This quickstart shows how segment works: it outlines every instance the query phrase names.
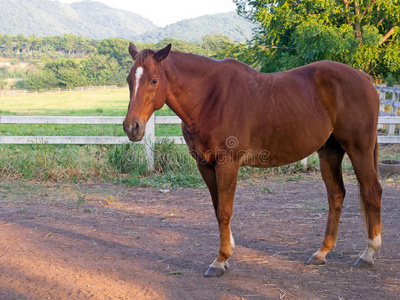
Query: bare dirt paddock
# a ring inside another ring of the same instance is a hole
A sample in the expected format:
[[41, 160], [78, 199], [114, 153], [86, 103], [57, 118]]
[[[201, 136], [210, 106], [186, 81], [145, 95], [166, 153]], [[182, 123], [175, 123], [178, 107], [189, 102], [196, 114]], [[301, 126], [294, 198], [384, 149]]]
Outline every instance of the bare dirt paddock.
[[109, 184], [50, 184], [0, 182], [0, 299], [242, 299], [400, 299], [400, 244], [399, 183], [383, 183], [384, 191], [383, 219], [384, 223], [383, 248], [373, 268], [361, 269], [351, 267], [366, 245], [364, 226], [360, 214], [356, 181], [346, 182], [347, 191], [336, 251], [328, 255], [328, 264], [322, 267], [308, 266], [304, 263], [321, 245], [327, 214], [326, 194], [322, 182], [313, 178], [292, 182], [276, 178], [255, 183], [248, 181], [240, 183], [237, 191], [232, 227], [237, 246], [230, 261], [231, 267], [223, 277], [215, 279], [204, 278], [203, 274], [216, 256], [218, 248], [217, 226], [208, 192], [204, 189], [178, 189], [164, 194], [155, 189], [135, 188]]

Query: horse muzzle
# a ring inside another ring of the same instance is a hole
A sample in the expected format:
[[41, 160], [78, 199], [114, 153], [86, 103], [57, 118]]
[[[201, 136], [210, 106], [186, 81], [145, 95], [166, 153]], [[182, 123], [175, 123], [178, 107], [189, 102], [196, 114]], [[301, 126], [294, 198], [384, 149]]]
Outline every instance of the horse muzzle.
[[139, 121], [135, 121], [135, 120], [129, 123], [125, 121], [123, 123], [123, 127], [124, 131], [127, 135], [130, 141], [136, 142], [142, 140], [145, 130], [145, 123]]

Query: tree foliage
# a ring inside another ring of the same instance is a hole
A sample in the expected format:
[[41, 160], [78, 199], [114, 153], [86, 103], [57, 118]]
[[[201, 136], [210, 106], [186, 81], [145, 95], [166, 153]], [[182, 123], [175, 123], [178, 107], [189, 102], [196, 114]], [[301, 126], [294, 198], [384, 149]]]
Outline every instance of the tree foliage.
[[254, 31], [252, 43], [253, 51], [256, 59], [255, 63], [260, 65], [262, 71], [271, 72], [292, 68], [316, 61], [327, 59], [343, 62], [379, 78], [395, 74], [398, 78], [400, 74], [400, 0], [394, 0], [266, 0], [234, 0], [238, 13], [246, 17], [259, 25]]
[[[0, 68], [0, 79], [15, 78], [23, 79], [16, 84], [16, 88], [26, 88], [32, 90], [40, 90], [54, 88], [69, 88], [88, 85], [103, 85], [116, 84], [120, 86], [126, 86], [126, 77], [132, 66], [132, 59], [128, 52], [129, 41], [121, 38], [112, 38], [100, 40], [95, 40], [71, 34], [66, 34], [62, 36], [40, 37], [19, 35], [15, 36], [0, 35], [0, 54], [18, 68], [19, 61], [29, 62], [27, 69], [9, 68]], [[174, 50], [178, 50], [208, 56], [214, 55], [234, 44], [226, 35], [205, 35], [200, 42], [191, 42], [169, 38], [156, 43], [135, 43], [138, 49], [150, 48], [155, 49], [161, 49], [171, 42]], [[4, 80], [0, 82], [0, 89], [7, 84]]]

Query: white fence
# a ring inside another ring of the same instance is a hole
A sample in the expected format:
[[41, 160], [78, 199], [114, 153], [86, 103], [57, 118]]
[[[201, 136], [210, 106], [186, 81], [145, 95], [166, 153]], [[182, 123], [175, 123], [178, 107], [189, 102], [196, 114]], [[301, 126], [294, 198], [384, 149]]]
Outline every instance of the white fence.
[[[81, 145], [88, 144], [125, 144], [130, 142], [126, 136], [0, 136], [0, 144], [77, 144]], [[381, 115], [379, 118], [379, 126], [381, 129], [384, 124], [388, 126], [388, 135], [378, 135], [378, 143], [400, 143], [400, 136], [395, 134], [395, 126], [400, 123], [400, 116], [397, 116], [399, 111], [400, 105], [399, 99], [400, 91], [400, 86], [388, 87], [384, 86], [376, 87], [380, 93], [381, 105]], [[83, 116], [0, 116], [0, 124], [59, 124], [114, 125], [122, 125], [124, 117], [101, 117], [95, 116], [91, 117]], [[181, 120], [175, 116], [153, 116], [149, 120], [146, 127], [145, 136], [141, 143], [145, 146], [148, 163], [148, 167], [151, 171], [154, 166], [154, 144], [157, 139], [167, 139], [177, 144], [185, 144], [183, 137], [179, 136], [161, 137], [155, 137], [155, 124], [180, 124]], [[392, 99], [386, 99], [387, 93], [392, 93]], [[307, 158], [301, 161], [303, 165], [307, 163]]]
[[1, 90], [0, 92], [0, 96], [14, 96], [34, 93], [34, 94], [51, 92], [55, 92], [57, 93], [62, 92], [83, 91], [105, 90], [114, 90], [118, 88], [118, 86], [116, 85], [104, 85], [102, 86], [86, 86], [70, 88], [58, 88], [47, 90], [39, 91], [21, 90], [17, 89], [5, 90]]
[[[80, 145], [97, 144], [105, 145], [120, 144], [124, 144], [129, 143], [129, 139], [125, 136], [0, 136], [0, 144], [76, 144]], [[86, 117], [70, 116], [66, 117], [44, 116], [0, 116], [0, 124], [56, 124], [113, 125], [122, 125], [123, 117]], [[176, 144], [185, 144], [183, 137], [179, 136], [159, 137], [155, 137], [155, 124], [180, 124], [181, 122], [179, 118], [175, 116], [153, 116], [149, 120], [147, 124], [144, 138], [141, 143], [145, 145], [146, 156], [148, 163], [148, 169], [151, 170], [154, 168], [154, 151], [153, 147], [156, 140], [165, 139], [172, 141]], [[379, 119], [379, 124], [388, 124], [393, 126], [400, 123], [400, 117], [392, 116], [381, 116]], [[378, 143], [400, 143], [400, 136], [392, 135], [383, 136], [379, 134], [378, 139]], [[303, 165], [307, 165], [307, 158], [301, 161]]]
[[[385, 83], [380, 86], [376, 87], [379, 92], [380, 102], [381, 102], [380, 111], [380, 116], [398, 116], [399, 111], [400, 107], [400, 85], [394, 85], [394, 87], [387, 87]], [[395, 135], [395, 124], [389, 122], [388, 129], [388, 135]], [[391, 93], [391, 99], [386, 99], [388, 93]], [[385, 111], [385, 105], [387, 109], [389, 111]], [[379, 126], [380, 130], [383, 126]], [[386, 124], [385, 122], [381, 124]]]
[[[126, 144], [130, 142], [126, 136], [0, 136], [0, 144], [64, 144], [87, 145], [103, 145]], [[121, 125], [125, 117], [100, 117], [96, 116], [92, 117], [84, 116], [0, 116], [0, 124], [58, 124], [81, 125]], [[155, 137], [155, 124], [180, 124], [181, 122], [179, 118], [175, 116], [154, 116], [154, 113], [147, 123], [144, 139], [140, 143], [145, 145], [146, 157], [148, 161], [148, 170], [154, 170], [154, 144], [157, 140], [166, 139], [172, 141], [176, 144], [184, 144], [183, 136]]]

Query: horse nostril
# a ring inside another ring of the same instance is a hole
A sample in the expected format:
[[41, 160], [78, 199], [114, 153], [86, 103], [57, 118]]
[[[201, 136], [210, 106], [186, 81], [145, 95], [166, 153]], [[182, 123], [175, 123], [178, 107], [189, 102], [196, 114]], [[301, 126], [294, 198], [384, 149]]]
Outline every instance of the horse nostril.
[[127, 133], [124, 121], [123, 123], [123, 129], [125, 133]]
[[139, 130], [139, 124], [137, 122], [133, 122], [133, 131], [135, 135], [137, 135]]

